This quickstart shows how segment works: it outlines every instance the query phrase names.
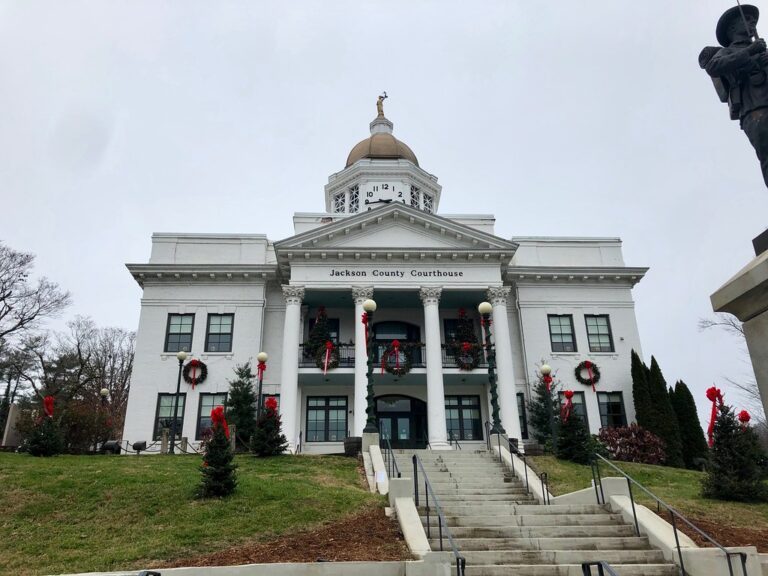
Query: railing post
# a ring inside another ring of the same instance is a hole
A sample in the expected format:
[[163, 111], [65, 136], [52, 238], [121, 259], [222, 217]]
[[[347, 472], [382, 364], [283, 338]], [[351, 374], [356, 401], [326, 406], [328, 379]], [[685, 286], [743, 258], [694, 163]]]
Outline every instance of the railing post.
[[[673, 533], [675, 538], [678, 555], [680, 563], [681, 573], [684, 575], [686, 575], [684, 564], [683, 557], [681, 549], [677, 530], [675, 517], [674, 513], [670, 510], [671, 521], [673, 529]], [[729, 563], [729, 570], [730, 568], [730, 561]], [[730, 571], [732, 575], [732, 568]]]
[[429, 512], [430, 512], [429, 501], [429, 495], [427, 482], [427, 478], [425, 476], [425, 497], [426, 505], [427, 527], [427, 534], [428, 538], [431, 538], [430, 515]]
[[418, 508], [419, 504], [418, 475], [417, 464], [417, 456], [413, 455], [412, 459], [413, 465], [414, 489], [415, 506]]
[[633, 496], [631, 481], [628, 477], [627, 481], [630, 499], [632, 507], [633, 514], [636, 531], [637, 536], [640, 536], [640, 533], [638, 521], [636, 513], [635, 504]]

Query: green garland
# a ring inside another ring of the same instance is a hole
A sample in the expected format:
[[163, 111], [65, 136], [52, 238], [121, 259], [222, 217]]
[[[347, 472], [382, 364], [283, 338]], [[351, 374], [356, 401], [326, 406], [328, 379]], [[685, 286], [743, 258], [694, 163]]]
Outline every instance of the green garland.
[[[591, 385], [593, 386], [599, 382], [601, 374], [597, 365], [589, 360], [586, 360], [577, 365], [574, 372], [576, 380], [583, 385]], [[581, 372], [590, 369], [593, 377], [592, 380], [582, 377]]]
[[451, 349], [452, 355], [458, 368], [464, 371], [471, 371], [478, 367], [481, 362], [483, 357], [481, 345], [476, 343], [463, 342], [454, 344]]

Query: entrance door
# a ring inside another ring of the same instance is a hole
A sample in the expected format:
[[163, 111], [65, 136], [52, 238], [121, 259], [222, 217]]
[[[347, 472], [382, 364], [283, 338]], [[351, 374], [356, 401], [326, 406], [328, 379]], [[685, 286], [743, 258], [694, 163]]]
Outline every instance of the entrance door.
[[381, 440], [388, 439], [393, 448], [426, 448], [427, 433], [426, 414], [426, 403], [417, 399], [405, 396], [389, 395], [376, 398], [376, 412]]

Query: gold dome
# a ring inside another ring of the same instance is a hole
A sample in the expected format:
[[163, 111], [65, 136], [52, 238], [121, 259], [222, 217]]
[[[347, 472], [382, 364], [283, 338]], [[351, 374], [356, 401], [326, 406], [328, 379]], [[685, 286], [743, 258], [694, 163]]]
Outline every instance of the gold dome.
[[391, 133], [384, 132], [375, 133], [355, 145], [348, 156], [346, 163], [347, 168], [357, 161], [364, 158], [377, 159], [404, 159], [410, 161], [418, 167], [418, 161], [412, 150], [405, 144], [394, 137]]

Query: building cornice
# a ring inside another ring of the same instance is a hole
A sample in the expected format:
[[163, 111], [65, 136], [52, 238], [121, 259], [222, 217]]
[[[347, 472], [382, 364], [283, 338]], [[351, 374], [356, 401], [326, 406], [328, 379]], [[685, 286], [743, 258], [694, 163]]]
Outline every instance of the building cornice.
[[127, 268], [141, 288], [148, 282], [157, 283], [169, 283], [182, 281], [231, 282], [265, 283], [267, 280], [276, 278], [277, 268], [276, 264], [253, 265], [182, 264], [126, 264]]
[[547, 266], [511, 266], [506, 271], [506, 279], [518, 285], [528, 284], [555, 283], [566, 284], [589, 283], [621, 283], [633, 286], [643, 278], [649, 269], [645, 267], [569, 267]]

